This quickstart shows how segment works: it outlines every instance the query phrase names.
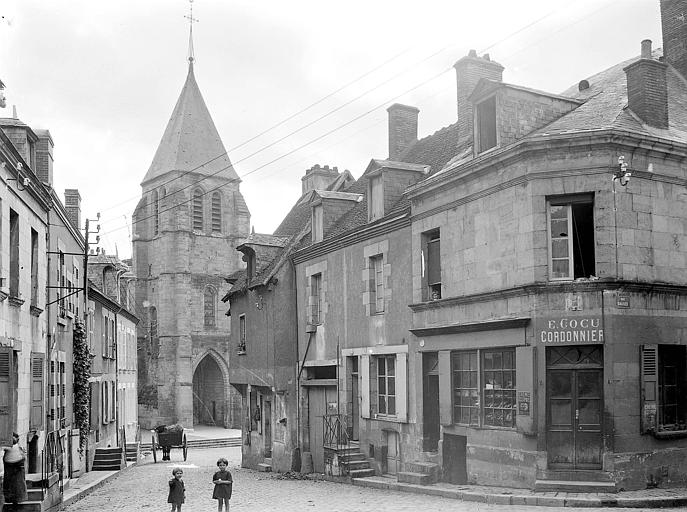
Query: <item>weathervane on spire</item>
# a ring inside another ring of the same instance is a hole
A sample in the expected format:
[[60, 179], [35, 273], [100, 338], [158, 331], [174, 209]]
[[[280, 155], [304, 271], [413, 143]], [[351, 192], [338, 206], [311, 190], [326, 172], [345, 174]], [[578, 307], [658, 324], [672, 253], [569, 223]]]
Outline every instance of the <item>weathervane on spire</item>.
[[193, 17], [193, 0], [189, 0], [190, 6], [190, 14], [183, 17], [189, 20], [190, 27], [189, 38], [189, 55], [188, 59], [191, 64], [194, 60], [193, 39], [193, 23], [200, 21]]

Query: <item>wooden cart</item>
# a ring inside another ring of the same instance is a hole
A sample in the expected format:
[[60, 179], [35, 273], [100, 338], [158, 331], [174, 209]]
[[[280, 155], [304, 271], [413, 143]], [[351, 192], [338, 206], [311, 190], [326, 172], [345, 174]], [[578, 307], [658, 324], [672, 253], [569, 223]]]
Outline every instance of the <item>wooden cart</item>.
[[165, 450], [170, 453], [172, 448], [181, 448], [183, 453], [183, 460], [187, 461], [187, 450], [188, 452], [186, 434], [183, 430], [177, 431], [173, 431], [157, 432], [157, 430], [152, 430], [152, 436], [151, 445], [154, 462], [157, 463], [157, 450], [161, 449], [164, 455]]

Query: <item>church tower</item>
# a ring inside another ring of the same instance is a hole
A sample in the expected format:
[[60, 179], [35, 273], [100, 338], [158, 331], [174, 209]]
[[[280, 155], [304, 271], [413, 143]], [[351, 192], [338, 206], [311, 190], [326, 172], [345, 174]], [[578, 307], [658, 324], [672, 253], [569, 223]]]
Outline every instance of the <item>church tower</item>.
[[249, 234], [250, 214], [240, 191], [240, 182], [218, 133], [195, 79], [193, 49], [191, 40], [188, 73], [182, 90], [152, 162], [142, 182], [142, 196], [133, 214], [133, 265], [136, 276], [136, 303], [141, 322], [139, 326], [139, 423], [148, 428], [161, 424], [179, 423], [188, 429], [199, 423], [238, 428], [241, 420], [234, 411], [240, 411], [240, 396], [230, 388], [228, 374], [230, 319], [225, 313], [220, 294], [226, 287], [225, 277], [243, 266], [236, 245]]

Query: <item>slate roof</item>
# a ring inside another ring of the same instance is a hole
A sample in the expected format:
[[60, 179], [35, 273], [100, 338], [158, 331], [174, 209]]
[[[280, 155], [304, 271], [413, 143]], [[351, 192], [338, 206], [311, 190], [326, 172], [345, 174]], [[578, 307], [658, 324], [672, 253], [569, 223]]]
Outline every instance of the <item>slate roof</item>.
[[[579, 92], [577, 84], [563, 92], [564, 96], [585, 100], [584, 104], [550, 124], [532, 133], [528, 137], [534, 137], [546, 135], [615, 129], [668, 139], [687, 143], [687, 81], [672, 67], [668, 66], [667, 77], [669, 112], [669, 129], [656, 128], [645, 124], [627, 108], [627, 80], [624, 68], [640, 58], [635, 57], [607, 69], [588, 78], [589, 88]], [[652, 54], [654, 58], [660, 57], [663, 53], [659, 49]]]
[[143, 184], [170, 171], [196, 172], [234, 180], [238, 178], [208, 110], [195, 79], [193, 65], [190, 61], [186, 80], [149, 169], [143, 180]]
[[284, 247], [288, 242], [290, 237], [281, 237], [268, 234], [255, 233], [251, 233], [248, 237], [240, 242], [239, 247], [243, 245], [256, 245], [278, 247]]

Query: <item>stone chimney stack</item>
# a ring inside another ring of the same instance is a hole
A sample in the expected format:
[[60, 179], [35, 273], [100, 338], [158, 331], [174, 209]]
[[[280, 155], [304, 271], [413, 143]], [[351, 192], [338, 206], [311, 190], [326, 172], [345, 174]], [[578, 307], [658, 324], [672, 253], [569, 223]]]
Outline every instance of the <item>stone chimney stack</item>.
[[627, 78], [628, 106], [645, 124], [659, 128], [668, 128], [668, 100], [667, 93], [666, 64], [652, 58], [652, 43], [649, 39], [641, 42], [641, 58], [625, 68]]
[[65, 189], [65, 208], [68, 217], [73, 226], [77, 229], [81, 229], [81, 197], [78, 189]]
[[663, 53], [665, 61], [679, 71], [684, 78], [687, 78], [687, 0], [660, 0], [661, 17], [663, 38]]
[[306, 174], [302, 178], [302, 195], [312, 190], [324, 190], [336, 180], [339, 175], [338, 168], [336, 167], [331, 168], [327, 165], [321, 167], [318, 163], [310, 169], [306, 170]]
[[489, 54], [486, 54], [482, 57], [478, 57], [475, 50], [470, 50], [469, 54], [457, 61], [454, 65], [456, 71], [457, 83], [457, 112], [459, 140], [468, 139], [472, 144], [473, 138], [473, 107], [468, 98], [473, 91], [478, 82], [483, 78], [489, 79], [497, 81], [502, 81], [502, 76], [504, 67], [498, 63], [490, 60]]
[[414, 107], [396, 103], [387, 108], [388, 118], [389, 160], [396, 161], [400, 160], [402, 154], [410, 145], [417, 141], [419, 109]]
[[53, 150], [54, 144], [49, 131], [47, 130], [35, 130], [35, 132], [38, 137], [36, 144], [36, 161], [34, 170], [38, 178], [44, 183], [51, 187], [53, 186]]

